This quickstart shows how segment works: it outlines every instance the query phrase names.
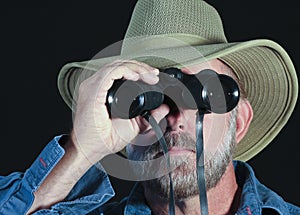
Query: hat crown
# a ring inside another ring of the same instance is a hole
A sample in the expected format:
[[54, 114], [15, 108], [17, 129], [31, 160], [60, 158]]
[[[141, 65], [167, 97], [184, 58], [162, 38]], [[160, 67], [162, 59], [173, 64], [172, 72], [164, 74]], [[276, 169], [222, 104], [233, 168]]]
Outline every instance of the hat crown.
[[[192, 45], [219, 43], [227, 42], [224, 32], [221, 18], [215, 8], [201, 0], [139, 0], [135, 7], [125, 36], [125, 40], [131, 38], [141, 37], [145, 38], [146, 37], [168, 35], [168, 36], [181, 35], [177, 38]], [[188, 41], [184, 41], [186, 37]], [[191, 43], [191, 38], [193, 38]]]

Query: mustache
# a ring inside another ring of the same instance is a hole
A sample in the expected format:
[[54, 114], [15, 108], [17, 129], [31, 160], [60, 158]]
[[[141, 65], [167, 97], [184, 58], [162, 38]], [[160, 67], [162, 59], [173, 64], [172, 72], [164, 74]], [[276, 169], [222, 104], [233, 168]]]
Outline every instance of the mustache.
[[[185, 133], [179, 132], [181, 133], [175, 133], [170, 131], [166, 131], [164, 134], [163, 138], [165, 139], [167, 147], [168, 150], [173, 147], [176, 147], [185, 149], [190, 150], [196, 152], [196, 141], [189, 135]], [[157, 154], [163, 154], [164, 151], [163, 150], [158, 140], [157, 142], [156, 142], [148, 147], [145, 151], [145, 156], [149, 157], [153, 159]]]

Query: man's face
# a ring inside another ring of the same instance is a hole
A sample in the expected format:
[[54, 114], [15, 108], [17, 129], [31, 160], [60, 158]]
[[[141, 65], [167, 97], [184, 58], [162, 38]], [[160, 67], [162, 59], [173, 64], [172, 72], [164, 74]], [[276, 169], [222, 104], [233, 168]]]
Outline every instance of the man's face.
[[[168, 108], [168, 113], [160, 123], [162, 128], [167, 145], [171, 163], [172, 175], [171, 173], [174, 189], [174, 194], [176, 199], [183, 199], [198, 194], [198, 190], [196, 170], [196, 110], [184, 109], [180, 109], [172, 110], [172, 107], [167, 107], [164, 105], [152, 112], [153, 115], [163, 113], [162, 109]], [[204, 162], [205, 168], [206, 186], [208, 190], [216, 186], [224, 173], [229, 163], [232, 159], [233, 152], [236, 144], [235, 141], [236, 119], [237, 109], [225, 114], [217, 114], [211, 113], [205, 115], [203, 126], [204, 144]], [[140, 135], [135, 142], [128, 147], [128, 155], [130, 159], [135, 160], [151, 161], [156, 159], [163, 158], [163, 152], [158, 141], [146, 147], [138, 146], [145, 145], [145, 142], [155, 139], [155, 133], [151, 130], [144, 135]], [[212, 69], [219, 73], [230, 75], [230, 68], [217, 59], [205, 64], [195, 66], [181, 69], [183, 72], [189, 74], [195, 74], [202, 70], [207, 68]], [[169, 192], [169, 177], [167, 173], [165, 176], [158, 177], [145, 182], [143, 184], [163, 197], [168, 198]], [[160, 163], [156, 163], [147, 167], [142, 174], [149, 174], [149, 172], [154, 172], [160, 169], [167, 169], [165, 159], [161, 159]]]

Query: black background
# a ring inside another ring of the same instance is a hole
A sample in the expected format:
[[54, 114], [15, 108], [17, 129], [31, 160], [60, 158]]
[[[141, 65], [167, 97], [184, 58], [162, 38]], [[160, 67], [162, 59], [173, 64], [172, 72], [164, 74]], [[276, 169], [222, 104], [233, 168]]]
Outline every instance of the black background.
[[[131, 0], [112, 0], [93, 2], [72, 2], [56, 3], [43, 1], [43, 5], [35, 3], [25, 2], [3, 7], [0, 17], [1, 27], [1, 80], [1, 134], [0, 175], [6, 175], [14, 171], [23, 171], [27, 169], [46, 144], [56, 135], [69, 132], [72, 126], [72, 119], [71, 112], [61, 99], [57, 89], [57, 76], [61, 67], [68, 62], [88, 60], [105, 47], [122, 39], [126, 30], [135, 1]], [[248, 1], [232, 0], [222, 1], [212, 0], [208, 2], [215, 6], [222, 17], [228, 41], [244, 41], [259, 38], [266, 38], [274, 40], [284, 47], [290, 55], [295, 64], [296, 70], [300, 65], [299, 59], [300, 55], [299, 42], [300, 35], [299, 26], [300, 15], [298, 10], [297, 1], [262, 1], [256, 0]], [[297, 129], [299, 121], [299, 107], [298, 104], [292, 116], [282, 131], [266, 149], [248, 162], [254, 169], [259, 180], [280, 194], [288, 201], [300, 206], [300, 178], [299, 169], [300, 157], [299, 152], [300, 148], [298, 140]], [[127, 193], [132, 183], [112, 178], [114, 186], [119, 190], [117, 200]]]

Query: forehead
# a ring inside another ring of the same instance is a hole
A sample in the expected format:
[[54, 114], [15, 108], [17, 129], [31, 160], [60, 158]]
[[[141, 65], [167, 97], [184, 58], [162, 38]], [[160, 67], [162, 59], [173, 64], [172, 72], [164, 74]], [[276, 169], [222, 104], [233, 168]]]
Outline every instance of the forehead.
[[214, 70], [216, 72], [220, 74], [225, 74], [230, 76], [234, 76], [232, 69], [220, 60], [218, 59], [214, 59], [207, 62], [199, 64], [197, 64], [181, 68], [182, 71], [187, 74], [196, 74], [200, 72], [201, 70], [208, 69]]

